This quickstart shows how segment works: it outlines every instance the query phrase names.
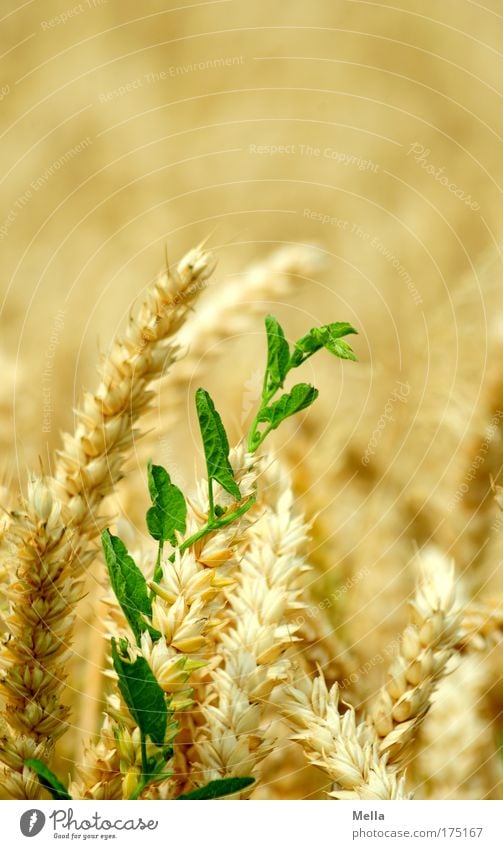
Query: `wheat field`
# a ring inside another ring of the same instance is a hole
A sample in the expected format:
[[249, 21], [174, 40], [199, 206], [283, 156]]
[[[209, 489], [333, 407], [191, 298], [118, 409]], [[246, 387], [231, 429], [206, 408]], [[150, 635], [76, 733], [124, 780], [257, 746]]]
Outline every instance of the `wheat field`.
[[[1, 6], [2, 122], [0, 473], [1, 622], [0, 741], [3, 798], [47, 798], [33, 759], [49, 767], [75, 799], [176, 798], [218, 780], [254, 778], [233, 793], [252, 799], [500, 799], [502, 794], [503, 460], [501, 133], [503, 14], [496, 0], [377, 2], [358, 0], [246, 4], [241, 0], [136, 4], [107, 0], [6, 2]], [[298, 378], [319, 390], [259, 446], [253, 439], [254, 418], [273, 424], [264, 401], [267, 344], [282, 346], [280, 331], [263, 328], [272, 314], [291, 348], [313, 328], [330, 327]], [[164, 695], [162, 745], [131, 711], [123, 682], [136, 661]], [[211, 477], [203, 423], [215, 415], [196, 393], [202, 386], [221, 417], [229, 443]], [[145, 514], [181, 492], [186, 507], [157, 550]], [[132, 614], [112, 570], [132, 570], [117, 540], [122, 541], [144, 577]], [[358, 331], [347, 339], [358, 360], [352, 362], [332, 325], [341, 321]]]

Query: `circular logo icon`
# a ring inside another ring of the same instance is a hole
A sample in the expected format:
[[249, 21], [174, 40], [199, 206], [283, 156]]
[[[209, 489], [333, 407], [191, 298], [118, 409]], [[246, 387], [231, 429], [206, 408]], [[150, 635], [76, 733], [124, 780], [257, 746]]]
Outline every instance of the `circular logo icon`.
[[45, 825], [45, 815], [40, 809], [30, 809], [22, 814], [20, 821], [20, 829], [23, 835], [27, 837], [32, 837], [38, 835]]

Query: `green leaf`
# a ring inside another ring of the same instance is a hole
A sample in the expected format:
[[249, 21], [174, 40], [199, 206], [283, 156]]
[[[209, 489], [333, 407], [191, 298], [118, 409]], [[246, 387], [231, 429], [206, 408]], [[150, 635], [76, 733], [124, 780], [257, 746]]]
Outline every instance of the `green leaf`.
[[220, 779], [212, 781], [203, 787], [197, 789], [177, 797], [180, 800], [207, 800], [219, 798], [240, 792], [254, 783], [255, 779], [251, 777], [236, 777], [234, 778]]
[[162, 635], [145, 621], [145, 617], [152, 619], [152, 605], [145, 579], [123, 543], [119, 538], [114, 536], [106, 528], [101, 535], [102, 544], [112, 588], [139, 645], [142, 631], [148, 630], [154, 640], [158, 640]]
[[278, 400], [261, 411], [258, 418], [258, 422], [265, 422], [269, 423], [268, 430], [274, 430], [287, 418], [308, 407], [315, 401], [319, 394], [317, 389], [310, 385], [301, 383], [296, 385], [292, 388], [291, 392], [283, 394]]
[[358, 333], [348, 322], [336, 322], [320, 327], [312, 329], [295, 344], [294, 351], [291, 358], [290, 365], [291, 368], [296, 368], [321, 348], [325, 348], [331, 353], [341, 358], [346, 359], [356, 360], [356, 357], [347, 342], [343, 341], [341, 337]]
[[265, 320], [267, 336], [268, 353], [267, 362], [267, 387], [270, 392], [282, 386], [289, 369], [290, 355], [289, 346], [282, 329], [278, 322], [272, 315], [268, 315]]
[[240, 491], [234, 479], [232, 469], [228, 458], [229, 452], [229, 445], [226, 433], [220, 417], [208, 392], [201, 388], [196, 391], [196, 404], [206, 460], [208, 479], [216, 481], [232, 496], [237, 500], [241, 499]]
[[180, 489], [172, 483], [169, 474], [162, 466], [154, 465], [149, 461], [148, 468], [148, 484], [153, 506], [147, 512], [146, 519], [149, 532], [154, 539], [162, 543], [169, 541], [174, 547], [176, 544], [175, 530], [185, 534], [187, 510], [185, 499]]
[[146, 660], [140, 656], [133, 661], [119, 652], [115, 639], [112, 639], [112, 654], [113, 664], [118, 677], [118, 686], [131, 715], [144, 735], [148, 734], [153, 742], [160, 747], [164, 744], [167, 726], [168, 712], [165, 695]]
[[37, 775], [42, 785], [51, 795], [54, 800], [73, 800], [67, 789], [52, 771], [40, 760], [34, 758], [30, 758], [25, 761], [25, 765], [34, 771]]

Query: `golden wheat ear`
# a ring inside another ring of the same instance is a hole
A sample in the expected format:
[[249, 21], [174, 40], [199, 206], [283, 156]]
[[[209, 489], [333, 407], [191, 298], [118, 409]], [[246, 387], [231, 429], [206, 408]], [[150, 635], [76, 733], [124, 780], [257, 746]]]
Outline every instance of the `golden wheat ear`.
[[455, 582], [454, 565], [438, 551], [431, 549], [420, 553], [418, 559], [420, 578], [414, 599], [411, 604], [412, 620], [403, 633], [400, 648], [389, 669], [388, 680], [369, 709], [369, 716], [380, 740], [380, 750], [386, 753], [390, 762], [402, 763], [409, 753], [409, 748], [429, 708], [438, 683], [445, 675], [449, 660], [455, 653], [460, 634], [462, 608]]
[[293, 733], [293, 738], [299, 742], [303, 749], [308, 762], [322, 769], [334, 784], [330, 796], [337, 799], [393, 800], [410, 798], [405, 788], [405, 778], [399, 776], [395, 768], [388, 766], [387, 755], [379, 753], [377, 737], [365, 722], [357, 723], [354, 709], [350, 707], [343, 712], [339, 705], [339, 690], [336, 683], [329, 689], [322, 674], [313, 679], [306, 675], [299, 675], [294, 684], [279, 690], [275, 698]]
[[9, 611], [5, 619], [8, 636], [0, 656], [2, 674], [1, 685], [7, 725], [0, 739], [0, 756], [6, 766], [5, 789], [13, 798], [34, 798], [39, 791], [32, 772], [23, 765], [27, 757], [50, 758], [54, 741], [66, 730], [69, 711], [61, 702], [78, 601], [83, 594], [83, 573], [94, 557], [93, 542], [104, 526], [99, 508], [122, 474], [123, 461], [132, 447], [135, 434], [134, 425], [154, 400], [150, 387], [176, 359], [178, 348], [174, 339], [215, 264], [212, 254], [199, 247], [189, 252], [172, 272], [166, 271], [146, 290], [144, 298], [131, 315], [125, 334], [113, 342], [101, 365], [98, 391], [85, 395], [82, 407], [76, 411], [74, 434], [64, 436], [64, 446], [56, 465], [55, 478], [32, 479], [22, 510], [14, 516], [8, 532], [7, 573], [13, 576], [8, 592]]
[[296, 510], [295, 501], [288, 476], [268, 456], [256, 465], [263, 470], [258, 475], [257, 517], [244, 534], [240, 566], [235, 582], [227, 591], [228, 603], [225, 622], [220, 632], [217, 650], [222, 662], [211, 674], [206, 703], [202, 708], [203, 723], [197, 732], [195, 773], [209, 780], [237, 775], [259, 775], [264, 758], [268, 755], [274, 742], [268, 728], [271, 713], [269, 701], [273, 688], [288, 677], [299, 652], [298, 619], [303, 607], [301, 600], [304, 573], [309, 570], [303, 555], [309, 527]]

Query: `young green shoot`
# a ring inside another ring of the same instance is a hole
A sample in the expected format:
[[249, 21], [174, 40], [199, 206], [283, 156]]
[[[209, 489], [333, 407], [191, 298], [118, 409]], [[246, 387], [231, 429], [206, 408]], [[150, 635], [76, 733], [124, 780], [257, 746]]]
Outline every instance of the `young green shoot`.
[[[308, 384], [301, 383], [294, 385], [290, 392], [285, 393], [273, 401], [279, 390], [281, 390], [289, 373], [300, 366], [317, 351], [324, 348], [335, 356], [344, 359], [356, 360], [354, 353], [343, 337], [358, 332], [347, 322], [332, 323], [321, 327], [311, 329], [306, 335], [296, 342], [292, 352], [280, 325], [274, 317], [270, 315], [265, 320], [267, 339], [267, 360], [263, 383], [261, 403], [251, 426], [248, 438], [248, 450], [252, 453], [257, 450], [271, 431], [276, 429], [285, 419], [310, 406], [318, 396], [318, 390]], [[264, 425], [262, 431], [259, 425]]]

